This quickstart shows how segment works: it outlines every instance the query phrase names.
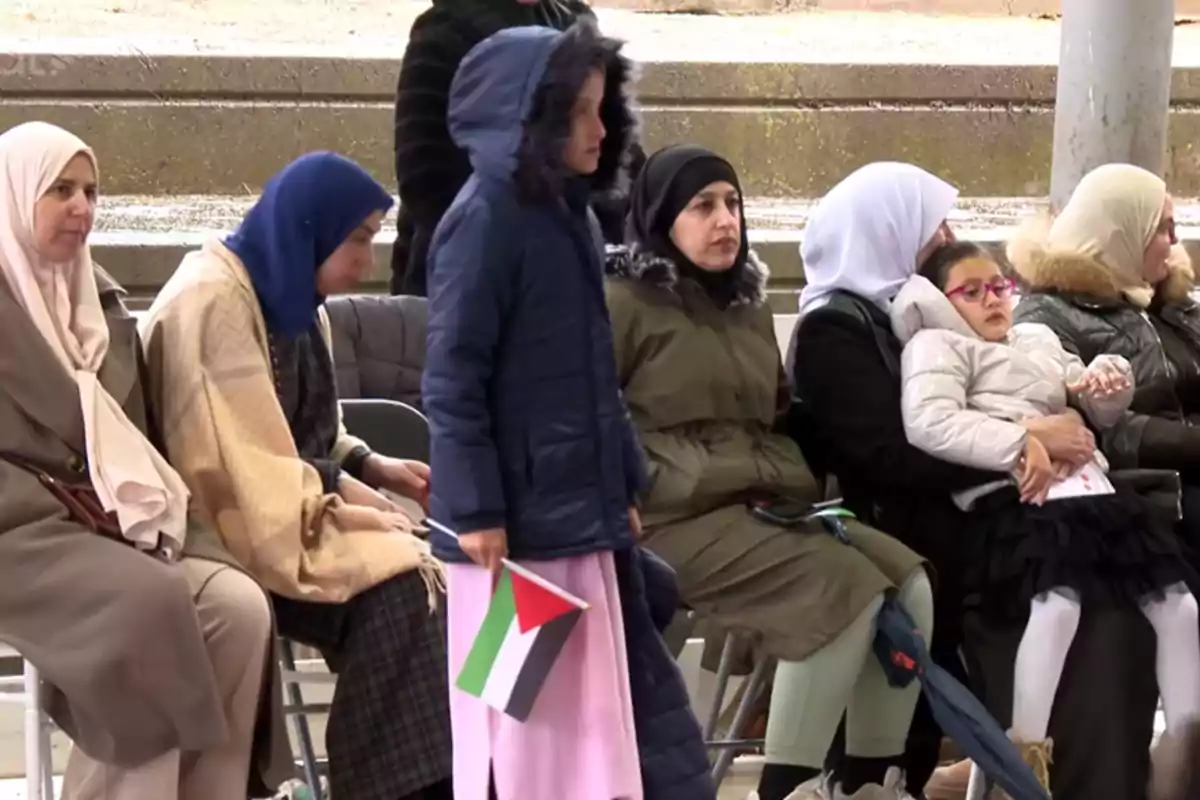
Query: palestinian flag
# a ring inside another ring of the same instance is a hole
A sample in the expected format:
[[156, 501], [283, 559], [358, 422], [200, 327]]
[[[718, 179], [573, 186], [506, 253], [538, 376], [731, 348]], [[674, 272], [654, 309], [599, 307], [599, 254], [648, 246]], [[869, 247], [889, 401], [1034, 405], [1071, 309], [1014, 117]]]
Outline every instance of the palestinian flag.
[[507, 562], [500, 575], [486, 615], [456, 682], [458, 688], [522, 722], [528, 718], [538, 693], [564, 644], [588, 604], [527, 570]]

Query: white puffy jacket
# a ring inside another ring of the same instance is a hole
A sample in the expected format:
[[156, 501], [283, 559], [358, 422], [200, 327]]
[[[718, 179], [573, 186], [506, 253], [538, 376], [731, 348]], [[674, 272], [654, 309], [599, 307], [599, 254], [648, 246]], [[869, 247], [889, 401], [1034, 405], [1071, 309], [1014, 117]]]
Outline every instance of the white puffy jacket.
[[[902, 358], [902, 411], [909, 443], [943, 460], [982, 469], [1009, 472], [1016, 467], [1024, 451], [1026, 433], [1018, 422], [1060, 413], [1069, 405], [1067, 385], [1076, 383], [1087, 369], [1080, 358], [1064, 350], [1054, 331], [1041, 324], [1015, 324], [1005, 342], [988, 342], [979, 337], [956, 311], [948, 298], [923, 276], [913, 276], [894, 299], [890, 312], [894, 332], [905, 345]], [[1130, 379], [1130, 389], [1102, 399], [1078, 398], [1085, 413], [1097, 427], [1106, 427], [1117, 422], [1133, 398], [1130, 364], [1121, 356], [1099, 355], [1091, 366], [1104, 362]], [[1097, 464], [1106, 471], [1107, 463], [1097, 450]]]

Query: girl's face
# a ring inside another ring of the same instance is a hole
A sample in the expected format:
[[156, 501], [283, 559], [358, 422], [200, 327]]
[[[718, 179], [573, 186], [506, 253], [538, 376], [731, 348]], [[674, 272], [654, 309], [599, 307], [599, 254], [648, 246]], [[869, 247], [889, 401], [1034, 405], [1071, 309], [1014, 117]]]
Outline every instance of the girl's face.
[[563, 161], [567, 168], [580, 175], [590, 175], [598, 168], [601, 152], [601, 146], [606, 134], [600, 111], [605, 91], [605, 72], [598, 69], [592, 69], [586, 78], [570, 114], [570, 128], [569, 137], [564, 147]]
[[676, 218], [670, 232], [671, 240], [683, 255], [699, 268], [709, 272], [719, 272], [730, 269], [734, 265], [741, 246], [741, 198], [736, 188], [727, 181], [718, 181], [704, 187], [689, 202]]
[[1158, 226], [1145, 250], [1142, 274], [1147, 283], [1156, 285], [1166, 279], [1168, 272], [1167, 261], [1172, 247], [1177, 241], [1173, 211], [1173, 199], [1168, 195], [1164, 200]]
[[995, 342], [1003, 341], [1007, 336], [1012, 325], [1011, 299], [1014, 287], [1012, 280], [1004, 276], [997, 263], [988, 257], [973, 256], [962, 260], [953, 265], [948, 272], [944, 293], [962, 317], [975, 332], [986, 341]]
[[97, 196], [97, 183], [95, 171], [89, 157], [81, 153], [71, 159], [58, 177], [37, 202], [34, 211], [34, 232], [35, 248], [42, 259], [57, 264], [69, 263], [76, 258], [91, 232]]

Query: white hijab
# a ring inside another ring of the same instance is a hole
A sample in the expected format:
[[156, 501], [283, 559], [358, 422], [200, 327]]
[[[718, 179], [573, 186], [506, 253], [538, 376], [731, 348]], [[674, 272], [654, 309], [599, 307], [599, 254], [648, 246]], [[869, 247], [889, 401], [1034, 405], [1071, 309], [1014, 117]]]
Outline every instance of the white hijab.
[[1072, 252], [1092, 257], [1104, 266], [1127, 287], [1124, 293], [1144, 296], [1147, 306], [1154, 290], [1145, 282], [1142, 273], [1145, 252], [1159, 224], [1167, 191], [1166, 183], [1155, 174], [1134, 165], [1113, 163], [1101, 166], [1088, 173], [1077, 186], [1068, 202], [1051, 224], [1047, 245], [1047, 250]]
[[[0, 271], [16, 298], [78, 387], [86, 442], [86, 456], [92, 484], [106, 510], [116, 513], [124, 535], [139, 548], [153, 551], [161, 545], [178, 554], [185, 538], [189, 495], [181, 478], [126, 416], [118, 402], [101, 385], [97, 376], [109, 346], [109, 332], [99, 296], [89, 249], [85, 244], [70, 263], [50, 263], [35, 250], [35, 206], [74, 157], [83, 153], [95, 166], [95, 156], [85, 143], [68, 132], [50, 124], [35, 122], [21, 124], [0, 135]], [[160, 532], [168, 540], [160, 542]]]
[[866, 165], [847, 176], [822, 198], [809, 220], [801, 248], [806, 284], [800, 299], [801, 315], [825, 304], [833, 291], [842, 290], [861, 296], [887, 312], [891, 300], [917, 268], [916, 256], [934, 235], [958, 199], [958, 189], [913, 164], [880, 162]]

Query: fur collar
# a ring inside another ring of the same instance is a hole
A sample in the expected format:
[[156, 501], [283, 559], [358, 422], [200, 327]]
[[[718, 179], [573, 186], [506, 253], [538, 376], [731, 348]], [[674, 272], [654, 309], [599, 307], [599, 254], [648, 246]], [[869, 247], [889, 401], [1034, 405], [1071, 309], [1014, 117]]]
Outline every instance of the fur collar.
[[550, 56], [534, 100], [534, 120], [526, 124], [517, 159], [516, 180], [525, 198], [536, 201], [558, 196], [573, 175], [562, 162], [562, 153], [571, 130], [570, 113], [578, 93], [591, 69], [601, 65], [605, 73], [605, 89], [599, 113], [607, 133], [602, 141], [598, 168], [588, 178], [587, 183], [592, 192], [627, 191], [632, 145], [639, 135], [633, 90], [638, 71], [632, 61], [621, 53], [622, 42], [600, 35], [593, 24], [575, 24], [566, 31]]
[[[606, 270], [608, 274], [636, 281], [679, 294], [680, 273], [677, 265], [673, 260], [636, 247], [621, 246], [608, 249], [606, 260]], [[769, 268], [751, 247], [746, 263], [736, 271], [734, 298], [729, 307], [749, 305], [756, 307], [762, 306], [767, 301], [767, 285], [769, 278]]]
[[1027, 290], [1080, 295], [1104, 304], [1117, 304], [1127, 301], [1140, 308], [1148, 308], [1157, 296], [1165, 304], [1191, 303], [1190, 293], [1195, 287], [1195, 275], [1190, 257], [1181, 244], [1173, 247], [1168, 262], [1168, 277], [1155, 288], [1139, 281], [1133, 282], [1091, 255], [1048, 249], [1041, 243], [1046, 240], [1028, 228], [1018, 234], [1008, 246], [1007, 254], [1015, 272]]

